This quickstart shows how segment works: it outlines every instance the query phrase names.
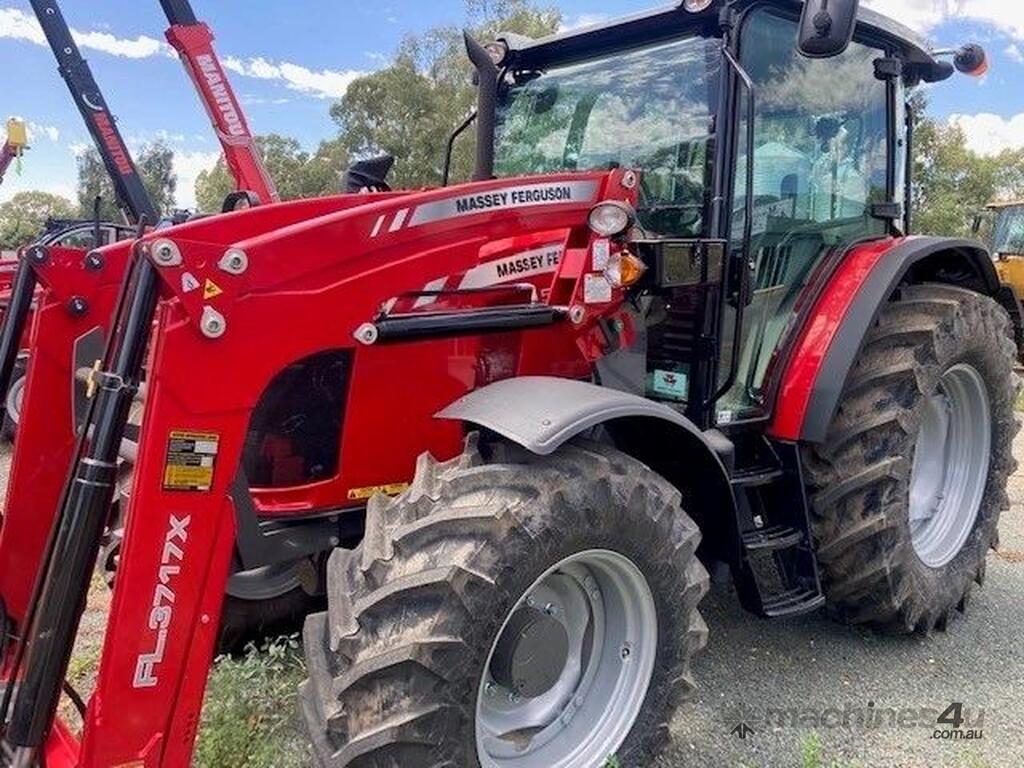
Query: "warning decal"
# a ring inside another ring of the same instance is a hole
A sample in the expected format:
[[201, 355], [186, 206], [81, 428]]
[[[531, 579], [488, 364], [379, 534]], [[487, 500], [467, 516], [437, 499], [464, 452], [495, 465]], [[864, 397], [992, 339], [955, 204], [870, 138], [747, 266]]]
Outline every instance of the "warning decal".
[[172, 431], [169, 436], [164, 475], [164, 489], [180, 491], [209, 491], [212, 486], [215, 461], [218, 452], [220, 436], [216, 433], [184, 431]]
[[212, 299], [222, 294], [223, 290], [215, 283], [210, 279], [206, 279], [203, 292], [204, 299]]
[[402, 482], [382, 485], [350, 489], [347, 494], [349, 500], [366, 500], [379, 493], [394, 497], [409, 488], [409, 483]]

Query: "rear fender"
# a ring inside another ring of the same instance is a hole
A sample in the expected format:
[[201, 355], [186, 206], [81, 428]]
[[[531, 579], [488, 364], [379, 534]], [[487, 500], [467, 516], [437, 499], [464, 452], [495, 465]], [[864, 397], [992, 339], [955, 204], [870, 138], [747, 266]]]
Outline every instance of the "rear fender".
[[929, 237], [915, 237], [896, 242], [884, 241], [857, 246], [844, 255], [842, 263], [832, 274], [802, 329], [782, 374], [777, 403], [769, 434], [778, 439], [823, 444], [849, 375], [871, 327], [895, 290], [903, 283], [943, 282], [970, 289], [995, 298], [1010, 313], [1020, 333], [1021, 309], [1015, 296], [1001, 285], [990, 255], [979, 242]]
[[734, 562], [737, 555], [736, 506], [725, 462], [731, 461], [731, 444], [717, 432], [705, 433], [684, 416], [662, 404], [632, 394], [576, 380], [541, 376], [527, 376], [503, 380], [470, 392], [437, 414], [438, 418], [456, 420], [489, 430], [542, 457], [553, 453], [570, 440], [599, 426], [604, 429], [618, 448], [658, 472], [682, 492], [686, 512], [696, 520], [704, 535], [705, 547], [719, 559]]

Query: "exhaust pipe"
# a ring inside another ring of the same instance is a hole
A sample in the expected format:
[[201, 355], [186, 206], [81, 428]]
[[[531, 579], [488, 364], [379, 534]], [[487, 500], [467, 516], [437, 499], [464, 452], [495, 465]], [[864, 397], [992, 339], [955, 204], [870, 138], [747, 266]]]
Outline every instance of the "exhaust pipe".
[[499, 69], [485, 48], [476, 41], [468, 32], [464, 32], [464, 36], [468, 57], [476, 69], [478, 82], [477, 131], [476, 160], [473, 181], [491, 180], [494, 176], [494, 163], [497, 96]]

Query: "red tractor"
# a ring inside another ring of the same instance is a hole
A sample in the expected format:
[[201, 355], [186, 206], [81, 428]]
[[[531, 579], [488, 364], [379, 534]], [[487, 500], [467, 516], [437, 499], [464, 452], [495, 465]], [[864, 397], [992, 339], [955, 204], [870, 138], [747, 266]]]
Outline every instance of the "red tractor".
[[[466, 38], [479, 81], [474, 181], [425, 191], [372, 193], [258, 207], [179, 225], [93, 254], [130, 263], [76, 445], [61, 447], [70, 463], [64, 490], [7, 512], [0, 533], [0, 587], [8, 626], [0, 751], [12, 766], [188, 766], [230, 576], [240, 569], [292, 567], [307, 590], [325, 592], [329, 610], [308, 617], [303, 636], [309, 674], [300, 696], [316, 759], [325, 766], [591, 767], [648, 764], [663, 744], [672, 712], [693, 687], [689, 664], [708, 636], [698, 610], [711, 562], [727, 563], [743, 605], [761, 617], [794, 616], [827, 606], [838, 618], [896, 633], [941, 629], [982, 579], [1013, 466], [1014, 334], [1022, 311], [976, 242], [909, 236], [911, 124], [906, 108], [908, 89], [985, 66], [981, 49], [967, 46], [948, 64], [907, 30], [853, 2], [687, 0], [682, 5], [536, 41], [508, 36], [485, 48]], [[54, 718], [75, 636], [115, 491], [117, 458], [131, 405], [144, 381], [145, 407], [105, 648], [80, 737]]]

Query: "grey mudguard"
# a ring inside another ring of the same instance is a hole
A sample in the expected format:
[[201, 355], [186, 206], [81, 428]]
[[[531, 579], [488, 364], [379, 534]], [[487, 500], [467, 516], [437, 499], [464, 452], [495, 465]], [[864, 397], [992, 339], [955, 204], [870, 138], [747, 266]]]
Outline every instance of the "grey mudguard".
[[640, 417], [656, 419], [672, 423], [690, 433], [715, 454], [702, 432], [688, 419], [665, 405], [631, 394], [584, 382], [554, 377], [528, 376], [502, 380], [469, 393], [437, 414], [438, 418], [465, 421], [491, 430], [539, 455], [549, 455], [573, 437], [595, 426], [621, 418]]

